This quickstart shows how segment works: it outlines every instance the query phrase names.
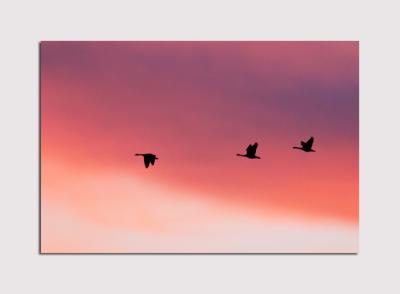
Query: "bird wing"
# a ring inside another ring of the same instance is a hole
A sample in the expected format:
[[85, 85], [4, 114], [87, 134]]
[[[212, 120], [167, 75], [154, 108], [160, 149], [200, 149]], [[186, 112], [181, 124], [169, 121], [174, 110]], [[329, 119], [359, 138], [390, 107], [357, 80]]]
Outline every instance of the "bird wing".
[[148, 156], [144, 156], [144, 163], [146, 168], [148, 168], [151, 160], [150, 159]]
[[256, 150], [258, 146], [258, 143], [256, 143], [252, 145], [251, 144], [247, 147], [246, 151], [247, 155], [254, 155], [256, 154]]
[[150, 162], [153, 166], [155, 162], [155, 156], [151, 158], [150, 161]]
[[256, 144], [253, 144], [254, 152], [255, 153], [258, 146], [258, 143], [254, 143]]
[[311, 148], [313, 144], [314, 138], [313, 137], [309, 137], [311, 138], [304, 144], [308, 147]]
[[249, 154], [252, 152], [253, 147], [250, 143], [246, 150], [246, 153]]

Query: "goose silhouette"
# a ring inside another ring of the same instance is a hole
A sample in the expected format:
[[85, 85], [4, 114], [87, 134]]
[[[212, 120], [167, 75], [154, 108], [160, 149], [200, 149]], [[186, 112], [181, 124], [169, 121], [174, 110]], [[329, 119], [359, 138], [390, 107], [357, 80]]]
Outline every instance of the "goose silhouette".
[[302, 150], [305, 152], [316, 152], [316, 151], [312, 149], [312, 147], [314, 139], [313, 137], [309, 137], [311, 138], [306, 142], [301, 141], [301, 146], [303, 147], [298, 147], [294, 146], [293, 149], [297, 149]]
[[258, 143], [254, 143], [252, 146], [251, 144], [247, 147], [246, 152], [246, 154], [237, 154], [237, 156], [248, 157], [246, 158], [253, 159], [261, 159], [260, 157], [256, 156], [256, 150], [258, 146]]
[[156, 158], [158, 160], [157, 156], [153, 154], [149, 153], [143, 154], [136, 153], [135, 156], [143, 156], [144, 158], [144, 162], [146, 169], [147, 167], [148, 169], [150, 162], [153, 166], [155, 163]]

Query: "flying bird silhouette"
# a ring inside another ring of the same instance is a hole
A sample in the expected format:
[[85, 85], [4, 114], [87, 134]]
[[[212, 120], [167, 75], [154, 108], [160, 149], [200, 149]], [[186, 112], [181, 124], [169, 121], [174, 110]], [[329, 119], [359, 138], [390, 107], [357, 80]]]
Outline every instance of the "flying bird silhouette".
[[139, 156], [143, 156], [144, 158], [144, 162], [146, 169], [147, 167], [148, 169], [150, 162], [153, 166], [155, 163], [156, 158], [158, 160], [157, 156], [153, 154], [150, 153], [142, 154], [137, 153], [134, 155]]
[[303, 147], [298, 147], [294, 146], [293, 149], [298, 149], [302, 150], [306, 152], [316, 152], [316, 151], [312, 149], [312, 147], [314, 139], [313, 137], [309, 137], [311, 138], [306, 142], [301, 141], [301, 146]]
[[256, 150], [258, 146], [258, 143], [254, 143], [252, 146], [251, 144], [247, 147], [246, 152], [246, 154], [237, 154], [237, 156], [248, 157], [246, 158], [253, 159], [261, 159], [260, 157], [256, 156]]

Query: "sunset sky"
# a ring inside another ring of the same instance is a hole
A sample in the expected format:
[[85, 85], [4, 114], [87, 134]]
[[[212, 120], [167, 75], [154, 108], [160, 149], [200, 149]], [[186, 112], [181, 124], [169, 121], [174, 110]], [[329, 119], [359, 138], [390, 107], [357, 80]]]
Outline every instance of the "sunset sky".
[[[41, 134], [41, 252], [46, 253], [237, 253], [352, 253], [358, 251], [358, 223], [359, 69], [358, 42], [42, 42], [40, 46]], [[257, 141], [259, 161], [235, 156]], [[154, 152], [160, 159], [146, 170], [142, 159], [133, 154]], [[314, 153], [306, 153], [291, 147], [314, 136]]]

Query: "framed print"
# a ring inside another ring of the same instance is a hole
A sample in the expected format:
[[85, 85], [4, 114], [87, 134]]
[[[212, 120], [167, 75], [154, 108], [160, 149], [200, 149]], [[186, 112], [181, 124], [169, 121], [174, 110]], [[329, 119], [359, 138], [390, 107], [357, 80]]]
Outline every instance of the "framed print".
[[358, 245], [359, 100], [359, 44], [355, 41], [124, 41], [115, 42], [94, 41], [42, 41], [40, 47], [40, 253], [357, 253]]

